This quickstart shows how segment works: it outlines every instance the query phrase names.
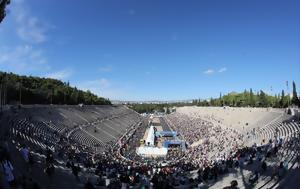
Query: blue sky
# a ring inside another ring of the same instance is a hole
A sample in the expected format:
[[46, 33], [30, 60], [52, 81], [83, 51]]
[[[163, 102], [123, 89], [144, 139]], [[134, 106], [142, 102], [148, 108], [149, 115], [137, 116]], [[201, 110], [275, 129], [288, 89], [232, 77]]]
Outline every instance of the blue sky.
[[295, 81], [300, 91], [300, 1], [294, 0], [196, 0], [192, 1], [174, 0], [136, 0], [132, 1], [122, 0], [75, 0], [71, 2], [67, 0], [13, 0], [9, 8], [8, 15], [0, 25], [0, 70], [30, 75], [55, 78], [70, 82], [74, 86], [84, 89], [89, 89], [97, 94], [111, 99], [128, 100], [180, 100], [184, 99], [218, 97], [220, 92], [224, 93], [252, 88], [256, 90], [262, 89], [269, 93], [278, 93], [282, 89], [286, 89], [285, 81]]

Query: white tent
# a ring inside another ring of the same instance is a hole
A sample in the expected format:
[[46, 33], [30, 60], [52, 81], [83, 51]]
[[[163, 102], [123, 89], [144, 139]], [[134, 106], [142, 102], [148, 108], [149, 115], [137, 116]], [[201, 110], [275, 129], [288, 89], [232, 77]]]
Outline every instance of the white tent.
[[154, 128], [153, 126], [149, 126], [151, 127], [149, 128], [147, 137], [145, 143], [146, 146], [154, 146], [154, 141], [155, 137]]

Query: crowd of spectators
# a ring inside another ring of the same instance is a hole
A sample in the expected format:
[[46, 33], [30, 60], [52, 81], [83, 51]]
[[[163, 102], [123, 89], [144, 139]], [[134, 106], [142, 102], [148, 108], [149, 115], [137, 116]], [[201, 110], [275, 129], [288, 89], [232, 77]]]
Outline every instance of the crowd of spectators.
[[[172, 147], [166, 160], [170, 160], [168, 164], [163, 164], [163, 160], [141, 158], [134, 156], [132, 150], [135, 150], [130, 146], [137, 146], [139, 142], [139, 136], [144, 132], [147, 122], [134, 125], [114, 144], [109, 144], [105, 146], [105, 151], [99, 154], [88, 150], [85, 146], [62, 135], [57, 137], [57, 133], [52, 135], [59, 139], [54, 146], [38, 151], [45, 155], [44, 166], [44, 173], [51, 179], [56, 172], [58, 162], [64, 162], [64, 167], [69, 170], [78, 183], [84, 183], [85, 188], [90, 189], [102, 186], [109, 188], [171, 188], [179, 188], [186, 185], [190, 188], [196, 188], [205, 183], [216, 180], [221, 176], [237, 168], [241, 168], [255, 163], [260, 165], [258, 169], [253, 170], [253, 175], [249, 178], [249, 182], [253, 183], [258, 180], [260, 175], [264, 174], [268, 170], [272, 170], [272, 177], [282, 177], [287, 169], [287, 162], [281, 160], [278, 166], [271, 166], [266, 163], [269, 159], [279, 156], [283, 156], [281, 148], [291, 148], [295, 146], [300, 146], [299, 140], [294, 140], [272, 139], [266, 145], [258, 146], [255, 143], [250, 147], [245, 146], [243, 142], [244, 136], [236, 130], [222, 127], [220, 122], [211, 122], [206, 119], [191, 117], [184, 115], [172, 114], [167, 117], [167, 122], [189, 143], [185, 152]], [[13, 173], [14, 169], [7, 144], [11, 141], [15, 141], [18, 150], [27, 167], [28, 173], [30, 173], [31, 168], [36, 163], [34, 156], [36, 148], [29, 147], [25, 140], [18, 135], [11, 135], [1, 143], [0, 159], [1, 161], [1, 171], [11, 187], [19, 186], [27, 189], [29, 185], [39, 189], [40, 184], [27, 174], [19, 178], [15, 178]], [[30, 131], [31, 125], [27, 125], [28, 128], [22, 128], [25, 134], [30, 133], [31, 137], [42, 135], [38, 130]], [[230, 187], [232, 188], [236, 187], [237, 182], [233, 181]], [[43, 136], [36, 138], [42, 142]], [[295, 139], [300, 139], [298, 135]]]

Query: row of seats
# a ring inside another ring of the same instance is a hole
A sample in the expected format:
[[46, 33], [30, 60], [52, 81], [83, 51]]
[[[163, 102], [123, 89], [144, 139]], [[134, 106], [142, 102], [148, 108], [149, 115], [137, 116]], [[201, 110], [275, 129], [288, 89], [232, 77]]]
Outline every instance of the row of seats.
[[11, 125], [10, 129], [13, 136], [23, 138], [21, 139], [26, 140], [43, 148], [52, 148], [56, 144], [59, 139], [59, 135], [55, 132], [55, 130], [47, 126], [45, 123], [33, 121], [30, 121], [26, 119], [23, 119], [19, 120], [15, 120]]
[[[293, 134], [285, 139], [286, 140], [283, 146], [278, 152], [276, 157], [271, 159], [267, 163], [269, 167], [274, 167], [274, 168], [279, 166], [280, 162], [285, 162], [287, 166], [287, 170], [289, 171], [295, 164], [297, 159], [299, 146], [298, 141], [300, 140], [299, 131], [298, 132]], [[274, 188], [280, 181], [283, 177], [279, 178], [280, 179], [270, 176], [272, 175], [270, 175], [262, 177], [258, 180], [258, 184], [254, 187], [260, 189], [267, 189]]]
[[278, 137], [283, 138], [287, 137], [293, 134], [299, 130], [299, 126], [298, 123], [292, 121], [286, 122], [283, 121], [283, 119], [278, 119], [272, 123], [268, 124], [264, 127], [262, 127], [258, 130], [256, 135], [257, 139], [261, 141], [262, 140], [264, 139], [267, 143], [268, 141], [269, 140], [275, 138], [273, 137]]
[[138, 123], [140, 119], [140, 115], [133, 111], [125, 107], [121, 106], [116, 107], [110, 106], [104, 106], [68, 107], [70, 106], [63, 107], [59, 107], [42, 108], [40, 107], [31, 109], [27, 107], [25, 111], [20, 113], [14, 120], [11, 128], [14, 135], [28, 141], [33, 141], [32, 144], [35, 144], [44, 148], [53, 148], [61, 136], [66, 136], [71, 140], [85, 146], [94, 151], [103, 151], [106, 145], [117, 141], [127, 130], [131, 126]]
[[[268, 165], [274, 167], [279, 166], [280, 162], [284, 162], [287, 164], [287, 168], [290, 169], [293, 167], [296, 161], [298, 153], [300, 136], [300, 123], [292, 121], [284, 121], [288, 117], [284, 116], [283, 117], [270, 124], [269, 124], [264, 127], [259, 129], [257, 133], [257, 139], [260, 140], [265, 139], [266, 144], [270, 140], [283, 139], [284, 142], [282, 148], [278, 152], [276, 157], [269, 160]], [[254, 187], [259, 189], [268, 188], [274, 188], [279, 181], [280, 180], [276, 179], [269, 175], [262, 177], [258, 180], [258, 184]]]
[[79, 129], [80, 130], [75, 131], [72, 136], [71, 139], [72, 140], [74, 140], [80, 143], [81, 144], [98, 151], [100, 149], [104, 146], [104, 143], [103, 143], [95, 138], [92, 137], [86, 133]]
[[[81, 143], [85, 145], [102, 151], [102, 149], [99, 149], [99, 144], [103, 145], [116, 142], [126, 131], [129, 128], [135, 124], [139, 122], [140, 118], [138, 114], [134, 113], [129, 113], [131, 114], [127, 114], [120, 117], [114, 117], [107, 119], [102, 120], [95, 123], [92, 123], [85, 127], [81, 128], [80, 128], [75, 132], [72, 133], [70, 137], [72, 140], [76, 140]], [[83, 135], [86, 137], [77, 137], [79, 132], [81, 136]]]
[[[263, 118], [256, 122], [255, 125], [260, 126], [264, 126], [268, 124], [274, 120], [278, 119], [280, 120], [284, 119], [282, 118], [286, 116], [283, 115], [278, 113], [269, 113], [271, 114], [266, 114]], [[280, 117], [277, 116], [280, 115]]]

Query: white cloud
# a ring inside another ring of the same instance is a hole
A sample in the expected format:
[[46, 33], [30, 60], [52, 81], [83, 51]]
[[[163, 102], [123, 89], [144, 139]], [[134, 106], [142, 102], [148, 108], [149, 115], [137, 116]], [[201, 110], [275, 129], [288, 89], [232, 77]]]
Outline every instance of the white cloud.
[[214, 69], [208, 69], [203, 72], [205, 74], [210, 75], [216, 73], [214, 72], [222, 73], [228, 70], [227, 69], [226, 67], [222, 67], [224, 68], [220, 68], [220, 69], [215, 71]]
[[42, 50], [36, 49], [29, 45], [22, 45], [14, 48], [2, 47], [0, 47], [0, 67], [1, 69], [6, 71], [13, 72], [21, 74], [28, 74], [34, 71], [40, 71], [38, 72], [46, 71], [50, 70], [50, 66], [48, 65], [47, 60], [44, 56]]
[[222, 68], [217, 71], [220, 73], [227, 71], [227, 68], [225, 67]]
[[110, 81], [104, 78], [101, 78], [99, 81], [101, 87], [109, 87], [110, 85]]
[[54, 79], [63, 80], [69, 78], [73, 73], [74, 72], [70, 69], [64, 69], [66, 70], [62, 70], [46, 74], [45, 76], [46, 78], [50, 78]]
[[108, 98], [113, 98], [119, 95], [119, 94], [117, 95], [118, 92], [114, 89], [112, 87], [111, 83], [108, 79], [104, 78], [100, 78], [100, 79], [85, 81], [80, 82], [76, 84], [77, 87], [82, 90], [90, 90], [91, 92], [103, 97]]
[[17, 25], [17, 29], [16, 30], [17, 34], [20, 38], [22, 40], [29, 43], [41, 43], [47, 40], [46, 32], [51, 28], [55, 27], [51, 25], [42, 21], [35, 17], [30, 14], [30, 10], [25, 6], [27, 4], [22, 0], [14, 0], [16, 1], [12, 1], [12, 5], [11, 11], [12, 9], [12, 14], [15, 20]]
[[214, 73], [214, 70], [213, 69], [209, 69], [207, 70], [202, 73], [209, 75]]
[[128, 99], [133, 96], [129, 94], [134, 90], [127, 85], [123, 83], [122, 82], [122, 86], [117, 86], [108, 79], [106, 78], [98, 78], [100, 79], [86, 81], [82, 81], [77, 83], [76, 85], [79, 89], [84, 90], [89, 90], [93, 93], [99, 96], [115, 100], [123, 100]]
[[107, 65], [107, 66], [100, 67], [98, 70], [101, 72], [111, 72], [112, 70], [112, 66], [111, 65]]
[[15, 22], [15, 30], [17, 35], [20, 40], [20, 44], [15, 46], [0, 46], [0, 69], [5, 71], [12, 72], [19, 74], [28, 74], [43, 75], [51, 69], [45, 56], [43, 51], [39, 48], [38, 44], [42, 43], [48, 39], [46, 34], [49, 29], [54, 27], [47, 23], [43, 22], [32, 14], [31, 10], [27, 7], [28, 3], [23, 0], [15, 0], [11, 2], [10, 8], [12, 17]]
[[29, 18], [28, 20], [24, 21], [25, 23], [18, 28], [17, 29], [17, 33], [19, 37], [23, 40], [27, 42], [34, 43], [40, 43], [46, 41], [45, 28], [38, 26], [38, 22], [37, 18]]
[[79, 84], [80, 87], [85, 90], [98, 91], [100, 89], [106, 88], [110, 86], [111, 85], [109, 80], [105, 78], [99, 78], [101, 79], [86, 81], [84, 81], [80, 83]]

